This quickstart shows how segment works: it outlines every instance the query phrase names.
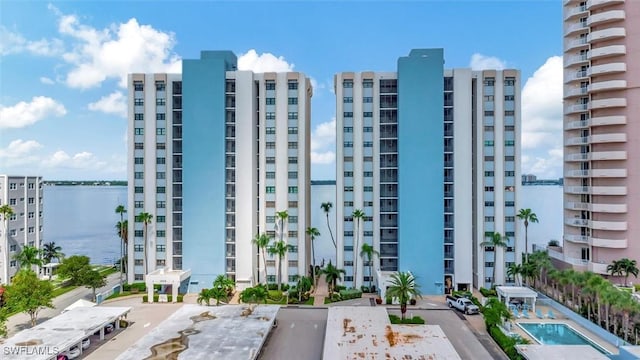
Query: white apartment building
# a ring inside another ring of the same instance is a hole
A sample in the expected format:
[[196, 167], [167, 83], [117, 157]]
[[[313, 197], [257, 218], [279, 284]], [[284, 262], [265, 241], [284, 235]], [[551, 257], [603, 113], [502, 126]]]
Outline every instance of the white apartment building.
[[33, 176], [22, 176], [0, 175], [0, 205], [10, 205], [14, 214], [7, 219], [2, 218], [2, 224], [0, 228], [0, 284], [8, 284], [20, 268], [20, 264], [12, 258], [21, 251], [24, 246], [34, 246], [40, 249], [43, 238], [43, 185], [41, 177]]

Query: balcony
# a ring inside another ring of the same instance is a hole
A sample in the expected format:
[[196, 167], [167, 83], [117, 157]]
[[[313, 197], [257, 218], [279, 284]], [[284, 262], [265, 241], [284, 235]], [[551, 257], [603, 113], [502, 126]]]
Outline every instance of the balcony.
[[598, 126], [617, 125], [622, 125], [626, 124], [626, 116], [622, 115], [618, 116], [607, 116], [595, 117], [591, 118], [590, 122], [590, 126], [594, 127]]
[[589, 194], [590, 192], [590, 187], [584, 186], [568, 186], [564, 188], [565, 193], [574, 194]]
[[592, 170], [588, 173], [591, 177], [600, 178], [626, 178], [627, 176], [627, 170], [625, 169], [598, 169], [596, 170]]
[[626, 54], [626, 45], [611, 45], [607, 46], [598, 48], [592, 48], [588, 54], [588, 58], [592, 60], [602, 58], [613, 56], [624, 55]]
[[596, 238], [592, 237], [589, 239], [589, 243], [591, 246], [607, 248], [616, 248], [618, 249], [623, 248], [627, 248], [627, 239], [619, 239], [619, 240]]
[[593, 212], [606, 213], [627, 213], [627, 205], [625, 204], [607, 204], [595, 203], [591, 203], [589, 207], [589, 210]]
[[586, 73], [587, 76], [593, 76], [618, 73], [626, 72], [626, 64], [621, 62], [616, 63], [609, 63], [600, 65], [596, 65], [589, 68]]
[[610, 133], [608, 134], [599, 134], [588, 137], [590, 144], [607, 143], [624, 143], [627, 139], [627, 135], [624, 133]]
[[588, 153], [575, 153], [573, 154], [566, 154], [565, 157], [565, 161], [572, 162], [578, 162], [587, 161], [588, 159]]
[[600, 152], [591, 152], [589, 158], [589, 160], [597, 161], [616, 160], [626, 160], [627, 158], [627, 152], [625, 151], [604, 151]]
[[605, 275], [608, 274], [607, 270], [608, 264], [606, 263], [592, 262], [588, 262], [588, 270], [594, 273], [599, 274]]
[[564, 236], [564, 240], [567, 241], [575, 243], [588, 243], [589, 239], [589, 237], [584, 235], [570, 234], [565, 234]]
[[586, 15], [587, 11], [587, 9], [586, 5], [578, 5], [578, 6], [570, 8], [569, 8], [565, 11], [564, 18], [565, 21], [572, 18], [572, 17], [576, 17], [582, 15]]
[[575, 87], [567, 89], [565, 89], [564, 94], [564, 98], [578, 97], [586, 95], [588, 92], [588, 88], [583, 86], [581, 87]]
[[589, 121], [587, 120], [579, 120], [577, 121], [572, 121], [565, 124], [565, 130], [571, 130], [588, 128], [589, 126]]
[[599, 230], [620, 231], [627, 231], [627, 221], [589, 221], [589, 226], [593, 229]]
[[612, 196], [621, 195], [625, 195], [627, 194], [627, 190], [626, 186], [596, 186], [590, 188], [590, 193], [594, 195], [614, 195]]
[[625, 19], [625, 10], [611, 10], [589, 16], [587, 23], [590, 26], [606, 24], [606, 23], [623, 20]]
[[577, 146], [584, 145], [588, 144], [589, 140], [589, 137], [585, 137], [580, 136], [576, 137], [567, 138], [565, 142], [565, 146]]
[[586, 4], [587, 9], [592, 10], [606, 6], [621, 4], [625, 2], [625, 0], [588, 0]]
[[565, 72], [564, 77], [564, 82], [567, 83], [574, 81], [581, 80], [586, 80], [588, 76], [586, 70], [578, 70], [580, 71], [572, 72]]
[[575, 178], [582, 178], [589, 177], [589, 170], [584, 170], [581, 169], [577, 170], [569, 170], [565, 171], [565, 175], [566, 177]]
[[562, 252], [554, 250], [550, 248], [548, 248], [547, 251], [548, 255], [552, 258], [558, 259], [559, 260], [564, 261], [564, 256]]
[[564, 208], [570, 210], [588, 210], [590, 204], [586, 203], [576, 202], [566, 202]]
[[565, 36], [569, 36], [573, 34], [581, 32], [585, 32], [589, 30], [589, 25], [585, 22], [577, 22], [564, 27], [564, 34]]
[[588, 47], [587, 37], [582, 37], [584, 38], [578, 38], [570, 40], [567, 41], [565, 47], [566, 51], [572, 50], [575, 49], [584, 48]]
[[610, 81], [595, 82], [589, 85], [586, 89], [590, 92], [595, 92], [613, 90], [617, 90], [624, 89], [628, 86], [626, 80], [608, 80]]
[[577, 113], [582, 112], [586, 112], [588, 109], [588, 104], [584, 103], [586, 104], [578, 104], [570, 105], [565, 107], [565, 114]]
[[575, 218], [571, 219], [565, 219], [565, 224], [571, 226], [580, 227], [584, 227], [588, 226], [589, 222], [590, 221], [586, 219]]
[[564, 259], [565, 262], [568, 263], [572, 265], [584, 266], [586, 267], [588, 263], [588, 260], [584, 259], [576, 258], [565, 256]]
[[616, 28], [611, 28], [595, 31], [591, 33], [587, 36], [587, 41], [591, 43], [622, 38], [626, 36], [625, 28], [621, 27], [614, 27]]

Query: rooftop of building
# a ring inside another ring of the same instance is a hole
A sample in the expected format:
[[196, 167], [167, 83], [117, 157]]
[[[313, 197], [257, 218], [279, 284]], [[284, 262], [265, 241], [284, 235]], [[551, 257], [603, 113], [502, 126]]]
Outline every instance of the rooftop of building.
[[560, 360], [571, 360], [575, 359], [586, 360], [609, 360], [610, 358], [589, 345], [516, 345], [517, 352], [528, 360], [545, 360], [549, 359]]

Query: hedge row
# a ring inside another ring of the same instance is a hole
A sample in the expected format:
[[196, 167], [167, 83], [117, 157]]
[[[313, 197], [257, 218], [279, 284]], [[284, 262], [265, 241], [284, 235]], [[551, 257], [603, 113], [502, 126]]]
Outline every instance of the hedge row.
[[422, 318], [418, 316], [414, 316], [413, 318], [406, 318], [403, 320], [399, 317], [395, 315], [391, 314], [389, 314], [389, 318], [392, 324], [425, 324], [425, 320]]
[[510, 337], [505, 334], [495, 325], [491, 325], [489, 328], [489, 332], [491, 336], [507, 355], [511, 360], [523, 360], [524, 358], [520, 355], [518, 353], [515, 347], [517, 342], [514, 338]]
[[[183, 295], [179, 294], [177, 297], [177, 302], [183, 302]], [[149, 302], [148, 301], [148, 295], [144, 295], [143, 298], [143, 303]], [[172, 295], [168, 295], [167, 298], [167, 302], [172, 302]], [[154, 302], [158, 302], [159, 298], [159, 295], [154, 295]]]
[[362, 297], [362, 291], [357, 289], [349, 289], [345, 290], [340, 290], [339, 292], [341, 299], [342, 300], [346, 300], [360, 298]]

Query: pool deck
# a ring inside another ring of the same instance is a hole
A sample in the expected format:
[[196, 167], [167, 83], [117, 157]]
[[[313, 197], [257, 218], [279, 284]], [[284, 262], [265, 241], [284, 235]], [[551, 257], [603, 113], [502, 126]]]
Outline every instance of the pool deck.
[[[609, 343], [597, 335], [562, 315], [562, 314], [554, 310], [555, 319], [545, 318], [541, 319], [537, 317], [535, 313], [529, 313], [530, 317], [529, 319], [524, 318], [514, 319], [511, 321], [514, 323], [563, 323], [568, 325], [578, 331], [583, 335], [603, 348], [613, 354], [618, 354], [619, 350], [614, 345]], [[512, 323], [511, 331], [532, 342], [532, 344], [537, 344], [537, 341], [530, 336], [518, 326]], [[553, 308], [543, 305], [536, 304], [536, 309], [539, 309], [543, 315], [547, 314], [549, 309], [553, 310]]]

